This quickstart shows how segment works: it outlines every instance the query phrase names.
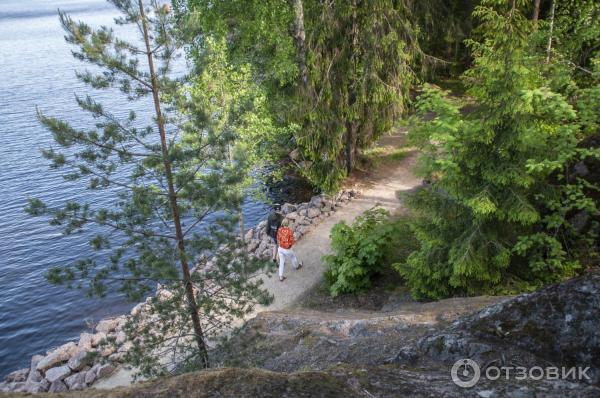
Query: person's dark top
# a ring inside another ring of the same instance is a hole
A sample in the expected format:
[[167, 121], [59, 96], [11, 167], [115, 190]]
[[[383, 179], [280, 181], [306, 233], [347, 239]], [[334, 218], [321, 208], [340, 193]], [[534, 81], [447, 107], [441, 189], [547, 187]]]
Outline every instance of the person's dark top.
[[267, 233], [271, 238], [276, 239], [277, 231], [281, 225], [281, 224], [283, 220], [283, 216], [279, 213], [277, 211], [273, 210], [269, 215], [267, 221]]

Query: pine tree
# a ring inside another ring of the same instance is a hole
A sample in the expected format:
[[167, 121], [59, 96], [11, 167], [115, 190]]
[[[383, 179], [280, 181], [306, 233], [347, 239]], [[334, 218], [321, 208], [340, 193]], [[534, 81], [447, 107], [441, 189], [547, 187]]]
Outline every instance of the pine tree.
[[406, 277], [415, 296], [437, 298], [458, 294], [485, 294], [529, 289], [570, 276], [578, 269], [581, 252], [571, 250], [566, 243], [572, 230], [565, 216], [573, 209], [584, 209], [593, 215], [597, 210], [595, 204], [584, 192], [586, 184], [580, 179], [566, 181], [568, 165], [585, 154], [577, 146], [578, 126], [576, 112], [563, 96], [550, 90], [543, 75], [545, 54], [538, 54], [530, 48], [530, 40], [533, 23], [522, 16], [528, 2], [485, 0], [474, 10], [474, 16], [483, 22], [478, 29], [481, 41], [468, 41], [474, 56], [474, 66], [463, 75], [471, 100], [471, 111], [464, 110], [438, 90], [428, 88], [420, 98], [418, 106], [421, 116], [434, 115], [432, 120], [418, 123], [410, 138], [425, 151], [420, 161], [421, 174], [433, 183], [408, 198], [417, 216], [413, 228], [421, 247], [398, 269]]
[[138, 300], [151, 293], [159, 282], [159, 295], [147, 299], [148, 305], [145, 310], [132, 316], [127, 329], [132, 345], [126, 359], [143, 374], [149, 376], [193, 368], [209, 367], [208, 340], [215, 337], [227, 325], [250, 311], [257, 302], [266, 303], [270, 298], [260, 287], [261, 282], [249, 278], [265, 264], [247, 256], [242, 241], [236, 238], [234, 214], [239, 211], [242, 199], [238, 186], [245, 177], [244, 173], [231, 158], [229, 149], [235, 135], [214, 123], [215, 108], [200, 108], [188, 84], [173, 78], [172, 62], [180, 53], [179, 43], [175, 40], [173, 18], [170, 8], [152, 0], [147, 7], [142, 0], [110, 0], [123, 16], [114, 20], [117, 25], [133, 26], [139, 41], [128, 42], [117, 37], [113, 29], [105, 26], [95, 29], [60, 12], [60, 20], [66, 32], [66, 40], [75, 47], [73, 54], [76, 58], [100, 68], [99, 74], [88, 71], [76, 75], [94, 89], [101, 90], [117, 88], [133, 103], [144, 105], [150, 97], [154, 116], [152, 122], [139, 120], [135, 112], [110, 111], [90, 96], [76, 98], [79, 107], [93, 117], [95, 124], [86, 129], [76, 128], [66, 121], [39, 112], [39, 120], [52, 133], [59, 150], [52, 148], [43, 152], [54, 168], [64, 170], [65, 179], [80, 180], [90, 190], [116, 196], [113, 207], [101, 208], [94, 204], [70, 201], [60, 208], [47, 207], [40, 199], [31, 199], [27, 211], [33, 215], [50, 217], [50, 224], [62, 227], [65, 235], [76, 233], [93, 224], [97, 234], [90, 243], [94, 250], [112, 253], [105, 262], [89, 258], [51, 269], [48, 275], [50, 281], [84, 289], [91, 295], [103, 295], [119, 290], [133, 300]]

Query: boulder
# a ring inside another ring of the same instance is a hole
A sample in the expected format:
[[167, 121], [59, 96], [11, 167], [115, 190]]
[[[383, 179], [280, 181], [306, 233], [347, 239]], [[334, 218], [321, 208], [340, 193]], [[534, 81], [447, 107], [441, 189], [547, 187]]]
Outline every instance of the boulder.
[[44, 391], [48, 391], [50, 387], [51, 384], [47, 379], [43, 378], [40, 382], [40, 388]]
[[259, 232], [265, 232], [266, 230], [267, 224], [267, 220], [263, 220], [257, 225], [256, 230]]
[[132, 316], [136, 316], [140, 314], [142, 311], [145, 305], [145, 303], [140, 303], [133, 307], [130, 313]]
[[25, 390], [26, 382], [10, 382], [12, 383], [8, 383], [7, 386], [6, 391], [17, 392], [25, 392]]
[[96, 347], [102, 343], [106, 338], [107, 337], [106, 333], [102, 332], [95, 333], [97, 334], [92, 335], [92, 342], [91, 340], [92, 347]]
[[121, 345], [122, 344], [127, 340], [127, 336], [125, 332], [121, 330], [116, 335], [115, 342], [117, 345]]
[[254, 252], [259, 247], [260, 243], [260, 241], [256, 239], [253, 239], [248, 243], [247, 248], [248, 252]]
[[296, 212], [291, 212], [286, 215], [286, 218], [291, 220], [294, 221], [298, 219], [300, 217], [298, 213]]
[[79, 350], [74, 356], [70, 358], [67, 364], [70, 369], [74, 371], [78, 371], [88, 365], [92, 363], [92, 355], [87, 351], [83, 350]]
[[112, 344], [110, 344], [103, 347], [100, 352], [101, 357], [105, 358], [116, 352], [117, 348]]
[[111, 332], [115, 331], [119, 323], [119, 320], [115, 318], [116, 319], [104, 319], [98, 322], [98, 323], [95, 328], [97, 332], [108, 334], [110, 332]]
[[308, 208], [306, 212], [306, 216], [311, 219], [313, 219], [321, 215], [321, 210], [320, 210], [317, 208]]
[[285, 203], [281, 208], [281, 212], [282, 214], [287, 215], [295, 211], [296, 211], [296, 206], [292, 204], [288, 203]]
[[261, 241], [257, 250], [258, 253], [262, 253], [268, 249], [271, 250], [271, 246], [273, 245], [272, 241], [270, 237], [265, 236], [263, 240]]
[[47, 356], [40, 360], [37, 364], [36, 369], [43, 372], [52, 367], [65, 361], [69, 360], [72, 355], [77, 351], [77, 346], [74, 342], [70, 342], [63, 345], [55, 350], [50, 352]]
[[245, 241], [249, 241], [253, 239], [254, 235], [254, 231], [253, 229], [249, 229], [244, 235], [244, 239]]
[[69, 389], [72, 391], [77, 391], [84, 390], [87, 386], [87, 385], [79, 383], [74, 385]]
[[97, 369], [98, 368], [94, 367], [86, 372], [85, 373], [84, 380], [85, 382], [88, 386], [93, 384], [96, 379], [96, 375]]
[[113, 365], [109, 364], [104, 364], [99, 366], [96, 373], [96, 378], [101, 379], [110, 376], [116, 369]]
[[28, 376], [26, 382], [37, 383], [39, 383], [42, 379], [43, 378], [42, 374], [38, 371], [34, 369], [30, 371]]
[[23, 369], [17, 370], [10, 373], [4, 378], [5, 382], [9, 383], [14, 382], [25, 382], [27, 378], [30, 371], [29, 367]]
[[[44, 357], [43, 355], [34, 355], [33, 357], [32, 355], [30, 366], [30, 375], [31, 377], [32, 373], [36, 372], [37, 366], [39, 363]], [[37, 380], [38, 382], [40, 381], [38, 380]]]
[[78, 344], [78, 348], [81, 349], [86, 350], [88, 351], [92, 349], [92, 345], [93, 335], [89, 333], [80, 333], [80, 338]]
[[65, 384], [67, 385], [69, 389], [74, 390], [73, 386], [80, 385], [85, 385], [85, 379], [87, 372], [80, 372], [72, 375], [64, 379]]
[[323, 196], [319, 195], [312, 197], [308, 205], [311, 208], [318, 208], [322, 207], [325, 203]]
[[44, 384], [43, 386], [41, 382], [35, 382], [27, 380], [23, 389], [26, 392], [35, 394], [36, 393], [46, 392], [48, 387]]
[[63, 365], [63, 366], [54, 367], [49, 369], [45, 372], [45, 378], [51, 383], [62, 380], [71, 374], [71, 370], [67, 365]]
[[64, 392], [68, 391], [68, 388], [66, 384], [59, 380], [51, 384], [48, 390], [48, 392], [53, 393], [57, 393]]
[[302, 217], [298, 219], [297, 222], [298, 225], [307, 226], [312, 224], [310, 223], [312, 223], [310, 218]]

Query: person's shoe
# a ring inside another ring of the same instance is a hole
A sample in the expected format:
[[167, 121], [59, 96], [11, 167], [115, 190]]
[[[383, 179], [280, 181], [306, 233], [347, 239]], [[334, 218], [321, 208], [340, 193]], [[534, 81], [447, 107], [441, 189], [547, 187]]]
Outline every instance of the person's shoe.
[[302, 268], [303, 266], [303, 262], [301, 261], [296, 268], [296, 270], [298, 270]]
[[282, 282], [286, 279], [288, 279], [284, 276], [279, 278], [280, 282]]

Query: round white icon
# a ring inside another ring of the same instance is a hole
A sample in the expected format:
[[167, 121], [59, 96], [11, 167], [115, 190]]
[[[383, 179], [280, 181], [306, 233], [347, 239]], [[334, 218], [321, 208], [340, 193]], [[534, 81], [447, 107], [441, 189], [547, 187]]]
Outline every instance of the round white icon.
[[467, 388], [472, 387], [479, 381], [480, 377], [480, 368], [478, 364], [474, 361], [470, 359], [460, 359], [455, 362], [451, 370], [451, 374], [453, 382], [460, 387]]

